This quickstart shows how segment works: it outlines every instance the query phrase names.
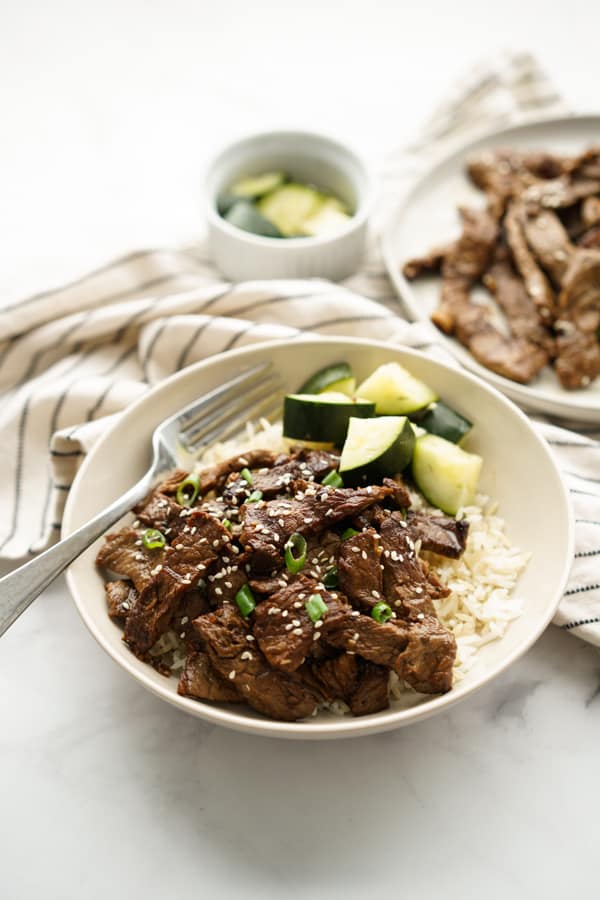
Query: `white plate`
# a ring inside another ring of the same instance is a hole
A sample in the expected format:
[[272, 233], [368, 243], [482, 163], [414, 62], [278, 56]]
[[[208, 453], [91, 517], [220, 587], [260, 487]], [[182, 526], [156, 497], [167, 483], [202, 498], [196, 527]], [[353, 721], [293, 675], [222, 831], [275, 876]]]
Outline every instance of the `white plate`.
[[[67, 574], [68, 583], [83, 620], [99, 643], [130, 675], [155, 694], [187, 712], [210, 721], [243, 731], [289, 738], [335, 738], [381, 731], [416, 721], [446, 709], [499, 674], [537, 639], [552, 617], [566, 582], [573, 551], [573, 529], [570, 505], [558, 471], [545, 442], [535, 432], [525, 416], [502, 395], [468, 373], [434, 361], [415, 351], [403, 350], [378, 342], [342, 338], [270, 343], [224, 354], [183, 370], [149, 392], [126, 411], [87, 456], [69, 494], [64, 519], [64, 535], [70, 533], [131, 486], [147, 468], [150, 458], [150, 439], [154, 427], [167, 416], [246, 367], [270, 358], [284, 379], [286, 392], [296, 390], [305, 378], [324, 365], [346, 358], [361, 379], [385, 362], [400, 361], [439, 392], [452, 406], [475, 422], [470, 446], [485, 458], [481, 489], [498, 499], [511, 541], [532, 553], [531, 560], [517, 587], [525, 602], [524, 612], [501, 640], [483, 647], [477, 662], [460, 685], [442, 697], [418, 698], [418, 705], [408, 709], [393, 705], [388, 711], [358, 718], [322, 714], [308, 721], [289, 723], [269, 720], [244, 707], [202, 703], [176, 694], [176, 679], [167, 679], [133, 656], [121, 640], [122, 632], [107, 616], [103, 582], [93, 563], [100, 540], [77, 560]], [[552, 515], [540, 515], [540, 510], [552, 510]]]
[[471, 184], [465, 173], [465, 161], [474, 152], [499, 146], [548, 150], [560, 153], [575, 154], [600, 141], [600, 116], [587, 115], [537, 120], [483, 136], [438, 162], [422, 176], [403, 199], [396, 213], [391, 219], [384, 235], [384, 258], [389, 273], [410, 319], [428, 322], [439, 340], [447, 346], [465, 366], [495, 386], [526, 409], [581, 421], [600, 422], [600, 377], [586, 390], [568, 391], [562, 388], [553, 371], [548, 366], [531, 385], [520, 385], [490, 371], [476, 362], [469, 352], [455, 339], [444, 335], [430, 323], [430, 314], [437, 305], [441, 283], [439, 277], [425, 277], [409, 283], [402, 274], [402, 265], [410, 258], [422, 255], [433, 246], [445, 244], [460, 232], [456, 207], [463, 204], [481, 207], [484, 203], [483, 193]]

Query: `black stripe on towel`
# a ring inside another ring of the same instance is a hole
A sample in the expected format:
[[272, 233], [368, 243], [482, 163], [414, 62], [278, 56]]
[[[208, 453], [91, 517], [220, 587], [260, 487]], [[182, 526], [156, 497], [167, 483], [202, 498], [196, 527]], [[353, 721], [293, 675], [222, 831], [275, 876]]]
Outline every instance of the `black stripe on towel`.
[[594, 617], [592, 618], [584, 619], [570, 622], [562, 626], [561, 625], [562, 629], [567, 630], [581, 626], [590, 624], [594, 624], [600, 622], [600, 617]]
[[591, 591], [600, 589], [600, 583], [596, 583], [594, 584], [586, 585], [576, 588], [565, 591], [564, 596], [570, 596], [581, 593], [585, 593]]

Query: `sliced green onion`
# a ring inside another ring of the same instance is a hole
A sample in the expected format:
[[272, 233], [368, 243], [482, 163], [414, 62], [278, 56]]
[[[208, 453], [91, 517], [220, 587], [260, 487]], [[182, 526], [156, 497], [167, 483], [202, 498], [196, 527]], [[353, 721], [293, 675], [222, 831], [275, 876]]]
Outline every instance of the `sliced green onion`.
[[376, 603], [371, 612], [371, 616], [378, 623], [382, 624], [388, 621], [392, 615], [392, 608], [383, 601]]
[[252, 591], [246, 582], [240, 589], [235, 596], [235, 601], [242, 615], [246, 617], [255, 609], [256, 603]]
[[295, 531], [289, 538], [284, 547], [285, 563], [287, 568], [290, 573], [295, 574], [299, 572], [304, 566], [306, 561], [307, 547], [307, 543], [304, 537]]
[[188, 507], [192, 505], [198, 496], [200, 484], [199, 476], [195, 473], [191, 473], [177, 486], [176, 499], [180, 505]]
[[322, 598], [320, 594], [312, 594], [305, 604], [305, 608], [309, 617], [313, 623], [315, 623], [323, 618], [328, 612], [328, 606]]
[[322, 582], [325, 587], [329, 589], [336, 588], [338, 585], [338, 570], [336, 566], [333, 566], [326, 572], [322, 579]]
[[337, 470], [333, 470], [321, 481], [322, 485], [331, 486], [337, 488], [343, 487], [344, 483]]
[[247, 469], [246, 467], [242, 469], [240, 473], [240, 477], [246, 481], [248, 485], [252, 485], [252, 475], [248, 468]]
[[163, 548], [166, 544], [166, 538], [158, 529], [149, 528], [142, 534], [142, 542], [144, 547], [149, 550]]
[[342, 534], [340, 539], [345, 540], [358, 534], [359, 534], [359, 532], [353, 528], [349, 526]]
[[222, 521], [223, 528], [224, 526], [226, 529], [231, 530], [232, 526], [232, 524], [230, 520], [226, 518]]
[[250, 494], [246, 501], [249, 503], [253, 503], [257, 502], [263, 498], [263, 492], [259, 490], [253, 490]]

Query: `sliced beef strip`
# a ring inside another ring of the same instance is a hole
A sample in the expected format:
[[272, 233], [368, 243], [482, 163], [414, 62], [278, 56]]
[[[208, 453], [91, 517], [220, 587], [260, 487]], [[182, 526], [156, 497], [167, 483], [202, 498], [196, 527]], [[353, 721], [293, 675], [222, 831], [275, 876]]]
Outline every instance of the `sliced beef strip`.
[[118, 532], [106, 535], [104, 542], [96, 558], [96, 565], [132, 581], [138, 591], [142, 591], [152, 581], [154, 568], [164, 562], [165, 549], [147, 550], [142, 543], [142, 537], [145, 529], [138, 529], [127, 525]]
[[524, 166], [523, 154], [512, 149], [500, 148], [494, 150], [487, 150], [471, 156], [467, 162], [467, 172], [473, 183], [487, 194], [490, 207], [496, 217], [500, 218], [509, 199], [519, 193], [526, 185], [535, 181], [537, 177]]
[[300, 677], [271, 668], [253, 638], [249, 625], [231, 605], [226, 605], [208, 615], [199, 617], [194, 624], [199, 635], [205, 643], [207, 652], [213, 669], [224, 679], [231, 681], [242, 698], [252, 707], [263, 714], [280, 720], [293, 721], [312, 715], [317, 707], [320, 695], [302, 682]]
[[390, 488], [377, 486], [355, 489], [334, 488], [316, 485], [300, 480], [291, 484], [295, 493], [293, 497], [244, 504], [242, 508], [242, 522], [241, 541], [245, 549], [251, 556], [252, 571], [262, 575], [281, 566], [283, 549], [287, 539], [296, 531], [306, 537], [317, 534], [335, 523], [352, 516], [387, 497], [391, 492]]
[[577, 242], [578, 246], [587, 249], [596, 249], [600, 250], [600, 224], [589, 229], [583, 233]]
[[540, 206], [550, 209], [558, 209], [572, 206], [589, 196], [600, 194], [600, 178], [571, 177], [565, 175], [543, 182], [537, 182], [525, 188], [521, 195], [522, 201], [527, 205]]
[[221, 552], [230, 546], [230, 535], [216, 520], [199, 509], [194, 509], [186, 519], [186, 523], [176, 537], [174, 543], [162, 551], [162, 562], [155, 567], [153, 579], [141, 590], [134, 607], [126, 621], [124, 638], [135, 654], [144, 657], [159, 637], [169, 626], [183, 594], [202, 577], [213, 565]]
[[225, 603], [233, 603], [238, 592], [249, 579], [244, 567], [237, 564], [235, 558], [227, 557], [228, 562], [223, 564], [213, 573], [207, 576], [208, 588], [208, 598], [211, 606], [219, 606]]
[[530, 341], [519, 338], [507, 338], [496, 329], [488, 325], [472, 337], [468, 342], [464, 342], [476, 360], [484, 366], [494, 372], [518, 383], [528, 384], [535, 378], [548, 362], [548, 354], [546, 350]]
[[[253, 632], [260, 648], [271, 666], [279, 670], [291, 672], [299, 668], [310, 653], [314, 642], [334, 628], [346, 618], [349, 607], [345, 599], [341, 599], [338, 593], [326, 591], [319, 582], [305, 576], [299, 576], [287, 587], [281, 589], [257, 605], [254, 614]], [[309, 616], [305, 606], [310, 597], [318, 593], [329, 609], [322, 619], [314, 623]]]
[[600, 179], [600, 146], [596, 145], [589, 148], [573, 160], [569, 170], [585, 178]]
[[211, 609], [206, 590], [192, 588], [182, 593], [178, 600], [176, 607], [174, 611], [171, 626], [181, 639], [187, 642], [195, 642], [195, 632], [192, 624], [194, 619], [201, 615], [208, 613]]
[[137, 597], [137, 592], [131, 582], [120, 580], [110, 581], [105, 583], [105, 589], [108, 612], [109, 617], [116, 620], [121, 621], [126, 618], [133, 606]]
[[383, 550], [378, 534], [375, 530], [369, 529], [347, 539], [341, 543], [338, 564], [338, 585], [341, 592], [346, 595], [354, 607], [369, 610], [384, 599], [383, 592], [382, 554]]
[[390, 705], [389, 692], [389, 670], [368, 661], [361, 661], [359, 680], [355, 690], [348, 696], [347, 701], [354, 716], [359, 716], [371, 714], [387, 709]]
[[273, 466], [278, 455], [271, 451], [263, 449], [254, 449], [232, 457], [215, 465], [200, 471], [200, 491], [202, 495], [214, 490], [222, 489], [229, 475], [234, 472], [239, 472], [244, 468], [252, 469]]
[[383, 478], [383, 485], [390, 488], [392, 491], [392, 497], [396, 505], [402, 509], [408, 509], [411, 505], [411, 500], [409, 491], [399, 474], [393, 478]]
[[591, 196], [584, 200], [581, 206], [581, 216], [583, 224], [586, 228], [589, 228], [600, 223], [600, 196]]
[[513, 268], [506, 248], [499, 244], [492, 264], [483, 277], [484, 284], [493, 296], [505, 316], [511, 332], [516, 338], [520, 338], [540, 347], [550, 355], [553, 351], [553, 340], [550, 333], [541, 320], [536, 307], [526, 289], [522, 279]]
[[451, 250], [451, 244], [446, 246], [434, 248], [423, 256], [414, 258], [406, 262], [403, 266], [402, 270], [405, 277], [410, 281], [427, 274], [436, 274], [440, 272], [444, 259]]
[[348, 704], [353, 715], [358, 716], [374, 713], [389, 708], [389, 669], [363, 659], [355, 654], [341, 652], [337, 657], [311, 665], [311, 674], [326, 700], [330, 702], [337, 699], [342, 700]]
[[134, 511], [139, 521], [149, 528], [156, 528], [168, 537], [172, 529], [177, 527], [181, 512], [185, 508], [180, 505], [170, 496], [162, 491], [160, 487], [150, 493], [141, 503], [134, 507]]
[[408, 511], [406, 519], [408, 533], [413, 542], [421, 540], [421, 548], [449, 558], [457, 559], [464, 553], [470, 525], [466, 519], [458, 520], [452, 517], [428, 515], [420, 512]]
[[408, 629], [408, 645], [396, 659], [394, 668], [399, 677], [403, 679], [415, 690], [422, 693], [445, 693], [452, 688], [452, 675], [457, 649], [454, 636], [445, 629], [436, 617], [426, 615], [424, 618], [411, 623]]
[[264, 499], [269, 499], [279, 494], [287, 492], [290, 485], [294, 480], [301, 479], [309, 481], [315, 480], [319, 481], [339, 465], [339, 455], [321, 450], [312, 450], [303, 448], [283, 461], [264, 471], [261, 469], [252, 473], [252, 485], [235, 475], [227, 484], [223, 495], [226, 502], [236, 505], [243, 502], [252, 490], [261, 491]]
[[568, 266], [570, 258], [575, 251], [568, 234], [557, 215], [553, 211], [543, 209], [535, 212], [526, 212], [523, 222], [523, 228], [526, 240], [536, 258], [558, 287], [560, 285]]
[[556, 323], [558, 352], [555, 364], [556, 372], [564, 388], [571, 389], [587, 387], [600, 373], [600, 341], [598, 337], [600, 326], [600, 252], [592, 250], [581, 250], [574, 257], [565, 277], [559, 300], [560, 316]]
[[440, 693], [448, 691], [452, 685], [452, 668], [456, 654], [456, 643], [453, 635], [446, 631], [434, 615], [424, 614], [422, 618], [409, 622], [391, 620], [384, 624], [378, 623], [368, 616], [354, 613], [347, 617], [346, 621], [327, 636], [330, 642], [380, 665], [392, 669], [414, 689], [424, 693]]
[[420, 615], [435, 615], [434, 598], [448, 596], [449, 592], [427, 571], [415, 553], [413, 541], [408, 524], [399, 514], [393, 513], [381, 517], [379, 528], [383, 547], [384, 583], [384, 594], [389, 605], [402, 618], [409, 620], [415, 619]]
[[192, 651], [187, 656], [184, 668], [179, 679], [177, 690], [178, 694], [196, 699], [218, 702], [227, 702], [238, 703], [243, 701], [233, 683], [221, 677], [213, 667], [207, 654], [199, 651]]
[[527, 292], [536, 306], [544, 322], [552, 322], [555, 315], [556, 299], [550, 283], [538, 264], [528, 244], [525, 234], [526, 211], [524, 205], [519, 202], [513, 202], [509, 204], [504, 224], [507, 241], [512, 252], [513, 260], [523, 279]]

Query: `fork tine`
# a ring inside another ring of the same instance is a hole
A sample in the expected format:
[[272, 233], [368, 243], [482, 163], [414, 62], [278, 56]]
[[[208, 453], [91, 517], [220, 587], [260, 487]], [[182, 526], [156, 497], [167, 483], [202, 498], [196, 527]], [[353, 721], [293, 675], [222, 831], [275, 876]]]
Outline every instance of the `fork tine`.
[[223, 402], [223, 398], [232, 392], [237, 386], [253, 387], [255, 383], [266, 375], [273, 365], [269, 362], [260, 364], [244, 371], [218, 387], [210, 391], [198, 400], [193, 402], [170, 418], [169, 423], [177, 423], [181, 430], [185, 430], [193, 425], [198, 418]]
[[210, 414], [195, 418], [193, 423], [180, 433], [179, 438], [183, 446], [191, 446], [197, 443], [206, 431], [211, 431], [225, 423], [238, 412], [243, 410], [247, 411], [249, 407], [254, 401], [273, 394], [281, 385], [279, 379], [275, 375], [270, 375], [260, 381], [250, 390], [233, 397], [220, 405]]
[[259, 400], [249, 407], [245, 405], [228, 423], [225, 427], [219, 425], [204, 433], [202, 438], [186, 446], [185, 450], [196, 457], [200, 450], [208, 446], [217, 440], [224, 441], [240, 432], [248, 421], [261, 417], [267, 418], [274, 415], [281, 410], [281, 399], [270, 395]]

